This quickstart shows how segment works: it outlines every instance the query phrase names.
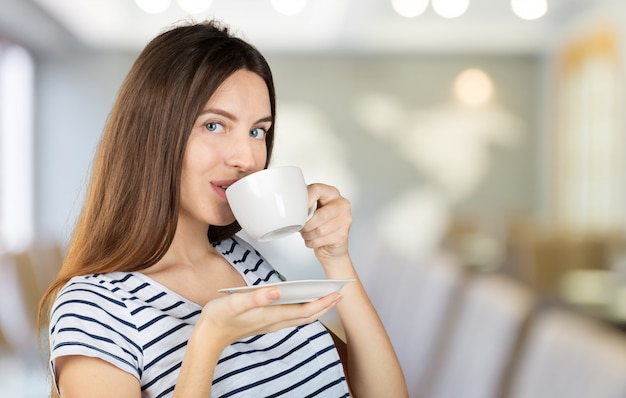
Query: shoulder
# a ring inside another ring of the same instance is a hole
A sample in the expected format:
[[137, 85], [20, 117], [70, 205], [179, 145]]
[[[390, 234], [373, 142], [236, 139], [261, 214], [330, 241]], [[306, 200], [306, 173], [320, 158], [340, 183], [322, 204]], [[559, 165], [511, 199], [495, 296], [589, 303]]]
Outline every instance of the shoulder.
[[[139, 367], [137, 363], [141, 350], [137, 329], [131, 312], [126, 304], [129, 293], [120, 280], [131, 274], [113, 273], [112, 274], [90, 275], [74, 277], [62, 288], [53, 305], [49, 325], [51, 358], [53, 362], [57, 357], [67, 355], [83, 355], [101, 358], [136, 375]], [[120, 283], [123, 287], [115, 286]]]
[[241, 273], [242, 273], [251, 285], [255, 285], [267, 283], [279, 282], [285, 278], [276, 271], [263, 255], [252, 245], [238, 235], [214, 244], [214, 248]]
[[129, 298], [129, 288], [123, 283], [132, 277], [132, 274], [117, 272], [116, 273], [87, 275], [74, 277], [68, 281], [58, 294], [53, 306], [53, 310], [59, 307], [70, 304], [87, 304], [89, 303], [101, 305], [125, 307], [124, 301]]
[[60, 291], [53, 304], [50, 316], [50, 325], [51, 333], [59, 332], [60, 327], [70, 325], [79, 325], [87, 330], [96, 330], [126, 333], [133, 333], [136, 329], [131, 314], [127, 305], [127, 301], [131, 296], [129, 287], [122, 282], [128, 280], [132, 274], [116, 272], [115, 273], [78, 276], [70, 279]]
[[253, 265], [262, 262], [266, 262], [265, 258], [258, 252], [256, 248], [239, 236], [235, 236], [214, 244], [214, 248], [225, 258], [234, 265], [241, 264], [249, 264]]
[[248, 251], [253, 251], [260, 256], [260, 253], [248, 242], [239, 236], [236, 235], [232, 237], [213, 244], [214, 248], [221, 254], [224, 256], [231, 256]]

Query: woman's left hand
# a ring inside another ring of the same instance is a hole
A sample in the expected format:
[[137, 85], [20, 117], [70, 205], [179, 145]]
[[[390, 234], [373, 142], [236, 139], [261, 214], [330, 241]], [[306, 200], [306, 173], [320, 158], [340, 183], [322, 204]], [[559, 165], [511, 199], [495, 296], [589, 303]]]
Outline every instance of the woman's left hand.
[[317, 208], [314, 214], [301, 231], [301, 235], [305, 241], [306, 246], [313, 249], [316, 256], [322, 264], [348, 255], [348, 244], [349, 232], [352, 222], [351, 206], [349, 201], [340, 194], [337, 188], [328, 185], [315, 183], [308, 186], [309, 207], [312, 207], [313, 203], [317, 202]]
[[313, 184], [308, 187], [310, 206], [317, 201], [318, 207], [311, 218], [305, 225], [301, 232], [307, 246], [313, 249], [325, 272], [328, 279], [355, 279], [341, 290], [343, 298], [336, 307], [348, 343], [346, 359], [347, 376], [354, 396], [371, 397], [389, 396], [398, 397], [408, 397], [406, 383], [392, 344], [374, 307], [370, 301], [348, 254], [348, 236], [352, 221], [351, 206], [349, 201], [340, 195], [336, 188], [321, 184]]

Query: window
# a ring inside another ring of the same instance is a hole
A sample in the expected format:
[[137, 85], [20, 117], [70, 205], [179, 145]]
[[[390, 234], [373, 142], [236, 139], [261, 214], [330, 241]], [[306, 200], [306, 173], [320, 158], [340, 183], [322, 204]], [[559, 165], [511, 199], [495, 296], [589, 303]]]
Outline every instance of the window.
[[33, 91], [34, 67], [32, 59], [24, 48], [0, 41], [0, 250], [17, 251], [25, 248], [34, 238], [34, 192]]
[[621, 229], [625, 220], [624, 206], [626, 199], [624, 172], [624, 157], [625, 141], [621, 125], [624, 106], [620, 68], [616, 39], [612, 32], [601, 31], [575, 43], [565, 51], [562, 60], [560, 74], [561, 83], [557, 95], [557, 118], [558, 122], [555, 146], [556, 193], [555, 212], [558, 226], [575, 233], [609, 233]]

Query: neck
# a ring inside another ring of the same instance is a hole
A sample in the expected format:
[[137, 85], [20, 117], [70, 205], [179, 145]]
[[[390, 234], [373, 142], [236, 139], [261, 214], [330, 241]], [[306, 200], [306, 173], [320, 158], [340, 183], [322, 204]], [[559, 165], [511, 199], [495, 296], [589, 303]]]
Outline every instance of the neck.
[[216, 253], [207, 237], [208, 225], [203, 223], [195, 222], [190, 222], [182, 217], [179, 218], [175, 234], [171, 244], [164, 257], [167, 263], [190, 264], [201, 264], [206, 257]]

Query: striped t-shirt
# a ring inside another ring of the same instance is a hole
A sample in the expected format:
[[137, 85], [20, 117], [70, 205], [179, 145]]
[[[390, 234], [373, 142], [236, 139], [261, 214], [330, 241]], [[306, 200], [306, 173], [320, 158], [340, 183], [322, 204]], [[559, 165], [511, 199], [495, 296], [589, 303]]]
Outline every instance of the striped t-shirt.
[[[113, 272], [72, 278], [62, 289], [54, 303], [50, 323], [51, 366], [53, 373], [56, 358], [67, 355], [83, 355], [102, 359], [135, 376], [140, 381], [143, 397], [169, 397], [173, 393], [190, 333], [201, 312], [202, 308], [140, 273]], [[309, 396], [332, 397], [349, 397], [349, 392], [341, 364], [331, 336], [319, 321], [299, 327], [282, 329], [276, 332], [242, 339], [229, 346], [223, 351], [213, 375], [212, 397], [305, 397]], [[255, 249], [236, 236], [214, 246], [241, 274], [249, 285], [280, 282], [280, 276]]]

